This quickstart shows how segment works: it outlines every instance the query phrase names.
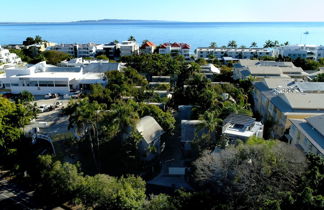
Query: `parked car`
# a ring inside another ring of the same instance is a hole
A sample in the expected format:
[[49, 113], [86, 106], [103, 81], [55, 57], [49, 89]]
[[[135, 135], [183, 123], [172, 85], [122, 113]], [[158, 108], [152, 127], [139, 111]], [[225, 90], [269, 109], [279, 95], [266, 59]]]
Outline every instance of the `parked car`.
[[40, 112], [44, 112], [48, 111], [49, 108], [48, 105], [40, 105], [38, 108]]
[[54, 106], [55, 104], [55, 108], [61, 107], [63, 105], [62, 102], [56, 101], [58, 102], [55, 102]]
[[46, 98], [44, 99], [57, 98], [58, 96], [58, 94], [54, 93], [49, 93], [44, 96]]

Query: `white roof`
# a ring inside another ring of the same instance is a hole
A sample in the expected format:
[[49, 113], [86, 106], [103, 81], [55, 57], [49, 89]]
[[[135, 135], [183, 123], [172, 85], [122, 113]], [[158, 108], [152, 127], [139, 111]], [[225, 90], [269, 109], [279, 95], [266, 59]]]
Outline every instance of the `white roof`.
[[149, 144], [155, 140], [155, 139], [160, 137], [164, 132], [162, 128], [153, 117], [149, 116], [144, 116], [146, 117], [141, 118], [139, 122], [136, 124], [136, 128], [138, 132], [142, 135], [144, 140]]

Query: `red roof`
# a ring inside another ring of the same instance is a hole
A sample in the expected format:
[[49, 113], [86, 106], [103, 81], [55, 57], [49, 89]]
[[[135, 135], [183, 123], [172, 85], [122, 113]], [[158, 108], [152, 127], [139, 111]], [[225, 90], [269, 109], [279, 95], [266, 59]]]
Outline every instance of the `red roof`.
[[187, 43], [182, 43], [181, 46], [182, 49], [190, 49], [190, 45], [186, 44]]
[[148, 41], [148, 42], [143, 43], [141, 47], [139, 48], [144, 49], [147, 47], [152, 47], [157, 46], [152, 42]]
[[175, 42], [175, 43], [172, 44], [171, 47], [181, 47], [181, 45], [180, 44]]
[[167, 48], [168, 44], [166, 43], [164, 44], [163, 44], [159, 47], [164, 49]]

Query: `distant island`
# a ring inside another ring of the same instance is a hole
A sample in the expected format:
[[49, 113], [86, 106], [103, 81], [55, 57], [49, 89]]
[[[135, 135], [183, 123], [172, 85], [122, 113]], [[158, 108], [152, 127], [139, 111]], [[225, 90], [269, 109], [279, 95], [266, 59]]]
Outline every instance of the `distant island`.
[[124, 24], [131, 23], [147, 23], [172, 22], [182, 22], [180, 21], [174, 21], [156, 20], [137, 20], [119, 19], [101, 19], [99, 20], [82, 20], [76, 21], [58, 22], [0, 22], [0, 24], [87, 24], [91, 23], [91, 24], [95, 23], [99, 24], [103, 23], [126, 23]]

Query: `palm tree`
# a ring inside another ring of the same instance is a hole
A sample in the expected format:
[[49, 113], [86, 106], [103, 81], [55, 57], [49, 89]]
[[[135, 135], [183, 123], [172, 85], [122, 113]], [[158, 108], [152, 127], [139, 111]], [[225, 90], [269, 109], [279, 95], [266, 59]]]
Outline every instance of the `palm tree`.
[[245, 45], [241, 45], [240, 48], [244, 49], [247, 48]]
[[217, 43], [215, 42], [211, 42], [210, 45], [209, 49], [210, 48], [216, 49], [215, 48], [217, 47]]
[[276, 45], [275, 44], [273, 41], [269, 40], [267, 40], [264, 45], [264, 48], [272, 48]]
[[257, 48], [257, 43], [256, 42], [252, 42], [250, 48]]
[[279, 41], [275, 40], [274, 43], [273, 41], [274, 47], [279, 47], [280, 45]]
[[118, 44], [120, 42], [118, 40], [114, 40], [113, 42], [114, 44]]
[[135, 37], [132, 35], [131, 35], [128, 40], [129, 41], [136, 41]]
[[227, 46], [233, 48], [237, 48], [237, 42], [233, 40], [229, 42]]
[[286, 46], [290, 45], [289, 44], [289, 42], [287, 41], [283, 44]]
[[[103, 110], [103, 106], [95, 102], [89, 102], [88, 97], [77, 102], [71, 103], [69, 105], [65, 110], [65, 113], [69, 115], [69, 128], [75, 127], [82, 139], [90, 140], [89, 141], [92, 157], [96, 168], [99, 172], [100, 168], [98, 162], [97, 155], [99, 151], [100, 142], [98, 133], [100, 129], [98, 129], [99, 125], [100, 117], [103, 116], [98, 113]], [[98, 149], [95, 152], [95, 146]]]

